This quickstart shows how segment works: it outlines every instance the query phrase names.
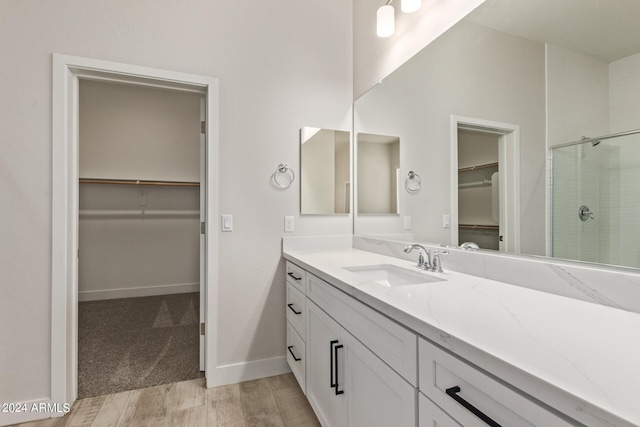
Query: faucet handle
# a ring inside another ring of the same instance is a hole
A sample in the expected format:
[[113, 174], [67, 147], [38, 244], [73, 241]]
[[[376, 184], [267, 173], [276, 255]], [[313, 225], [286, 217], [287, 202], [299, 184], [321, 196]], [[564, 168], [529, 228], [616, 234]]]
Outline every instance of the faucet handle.
[[442, 273], [443, 271], [441, 263], [440, 255], [447, 255], [449, 252], [446, 250], [434, 250], [432, 265], [432, 269], [431, 270], [435, 272]]

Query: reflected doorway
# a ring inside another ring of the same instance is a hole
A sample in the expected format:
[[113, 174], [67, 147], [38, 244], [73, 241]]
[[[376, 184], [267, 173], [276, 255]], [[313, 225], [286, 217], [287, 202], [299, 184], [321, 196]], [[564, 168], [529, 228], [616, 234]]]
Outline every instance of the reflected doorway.
[[519, 126], [479, 119], [452, 116], [451, 122], [452, 156], [452, 199], [451, 244], [457, 246], [467, 242], [476, 243], [480, 248], [515, 253], [520, 252], [519, 207]]

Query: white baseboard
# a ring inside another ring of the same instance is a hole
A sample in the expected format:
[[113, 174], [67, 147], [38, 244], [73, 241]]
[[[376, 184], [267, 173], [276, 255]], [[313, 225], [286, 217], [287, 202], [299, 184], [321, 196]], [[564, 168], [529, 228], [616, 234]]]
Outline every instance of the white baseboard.
[[177, 284], [141, 287], [88, 291], [78, 291], [78, 297], [79, 301], [89, 301], [113, 299], [163, 295], [197, 292], [199, 291], [199, 283], [187, 283], [185, 284]]
[[[24, 402], [11, 402], [11, 403], [20, 405], [21, 412], [16, 412], [14, 407], [9, 406], [5, 409], [4, 404], [10, 402], [2, 402], [3, 407], [0, 407], [0, 426], [5, 426], [39, 420], [47, 419], [64, 415], [63, 404], [54, 404], [49, 398]], [[22, 407], [23, 403], [27, 411], [22, 411]], [[12, 412], [3, 412], [4, 409], [10, 410]]]
[[219, 366], [212, 373], [207, 373], [206, 383], [208, 388], [258, 379], [278, 375], [285, 374], [291, 372], [285, 356], [229, 365]]

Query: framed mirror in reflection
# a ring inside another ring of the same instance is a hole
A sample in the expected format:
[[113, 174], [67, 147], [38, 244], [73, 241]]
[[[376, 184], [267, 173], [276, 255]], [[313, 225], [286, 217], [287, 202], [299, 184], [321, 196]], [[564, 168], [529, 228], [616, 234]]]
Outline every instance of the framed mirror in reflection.
[[[640, 268], [640, 230], [636, 183], [640, 180], [640, 114], [640, 29], [634, 17], [640, 16], [640, 2], [624, 0], [597, 2], [545, 0], [536, 1], [488, 0], [356, 101], [354, 109], [354, 133], [372, 133], [381, 128], [403, 137], [400, 157], [406, 170], [418, 170], [429, 179], [428, 190], [414, 194], [398, 193], [403, 216], [411, 216], [412, 230], [407, 230], [402, 219], [373, 221], [355, 217], [354, 232], [358, 234], [398, 235], [409, 231], [413, 240], [457, 246], [464, 241], [476, 241], [481, 248]], [[479, 146], [458, 147], [458, 132], [487, 130], [459, 127], [459, 116], [473, 121], [510, 124], [519, 141], [511, 162], [484, 161]], [[463, 162], [472, 166], [500, 163], [496, 170], [465, 172]], [[518, 241], [502, 245], [499, 238], [516, 235]], [[516, 199], [510, 213], [503, 211], [508, 202]], [[511, 193], [504, 193], [503, 186], [513, 186]]]
[[308, 127], [303, 127], [300, 132], [301, 138], [301, 214], [350, 214], [351, 175], [350, 142], [350, 132], [346, 131]]
[[398, 214], [399, 210], [400, 160], [400, 141], [399, 137], [364, 133], [357, 133], [357, 162], [358, 166], [357, 179], [357, 214]]

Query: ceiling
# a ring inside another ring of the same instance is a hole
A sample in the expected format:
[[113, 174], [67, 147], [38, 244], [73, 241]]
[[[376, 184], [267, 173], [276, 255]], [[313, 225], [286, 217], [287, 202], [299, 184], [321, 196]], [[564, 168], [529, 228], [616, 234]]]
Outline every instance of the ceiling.
[[529, 39], [562, 47], [594, 57], [608, 63], [640, 52], [640, 0], [488, 0], [465, 18], [479, 24]]

